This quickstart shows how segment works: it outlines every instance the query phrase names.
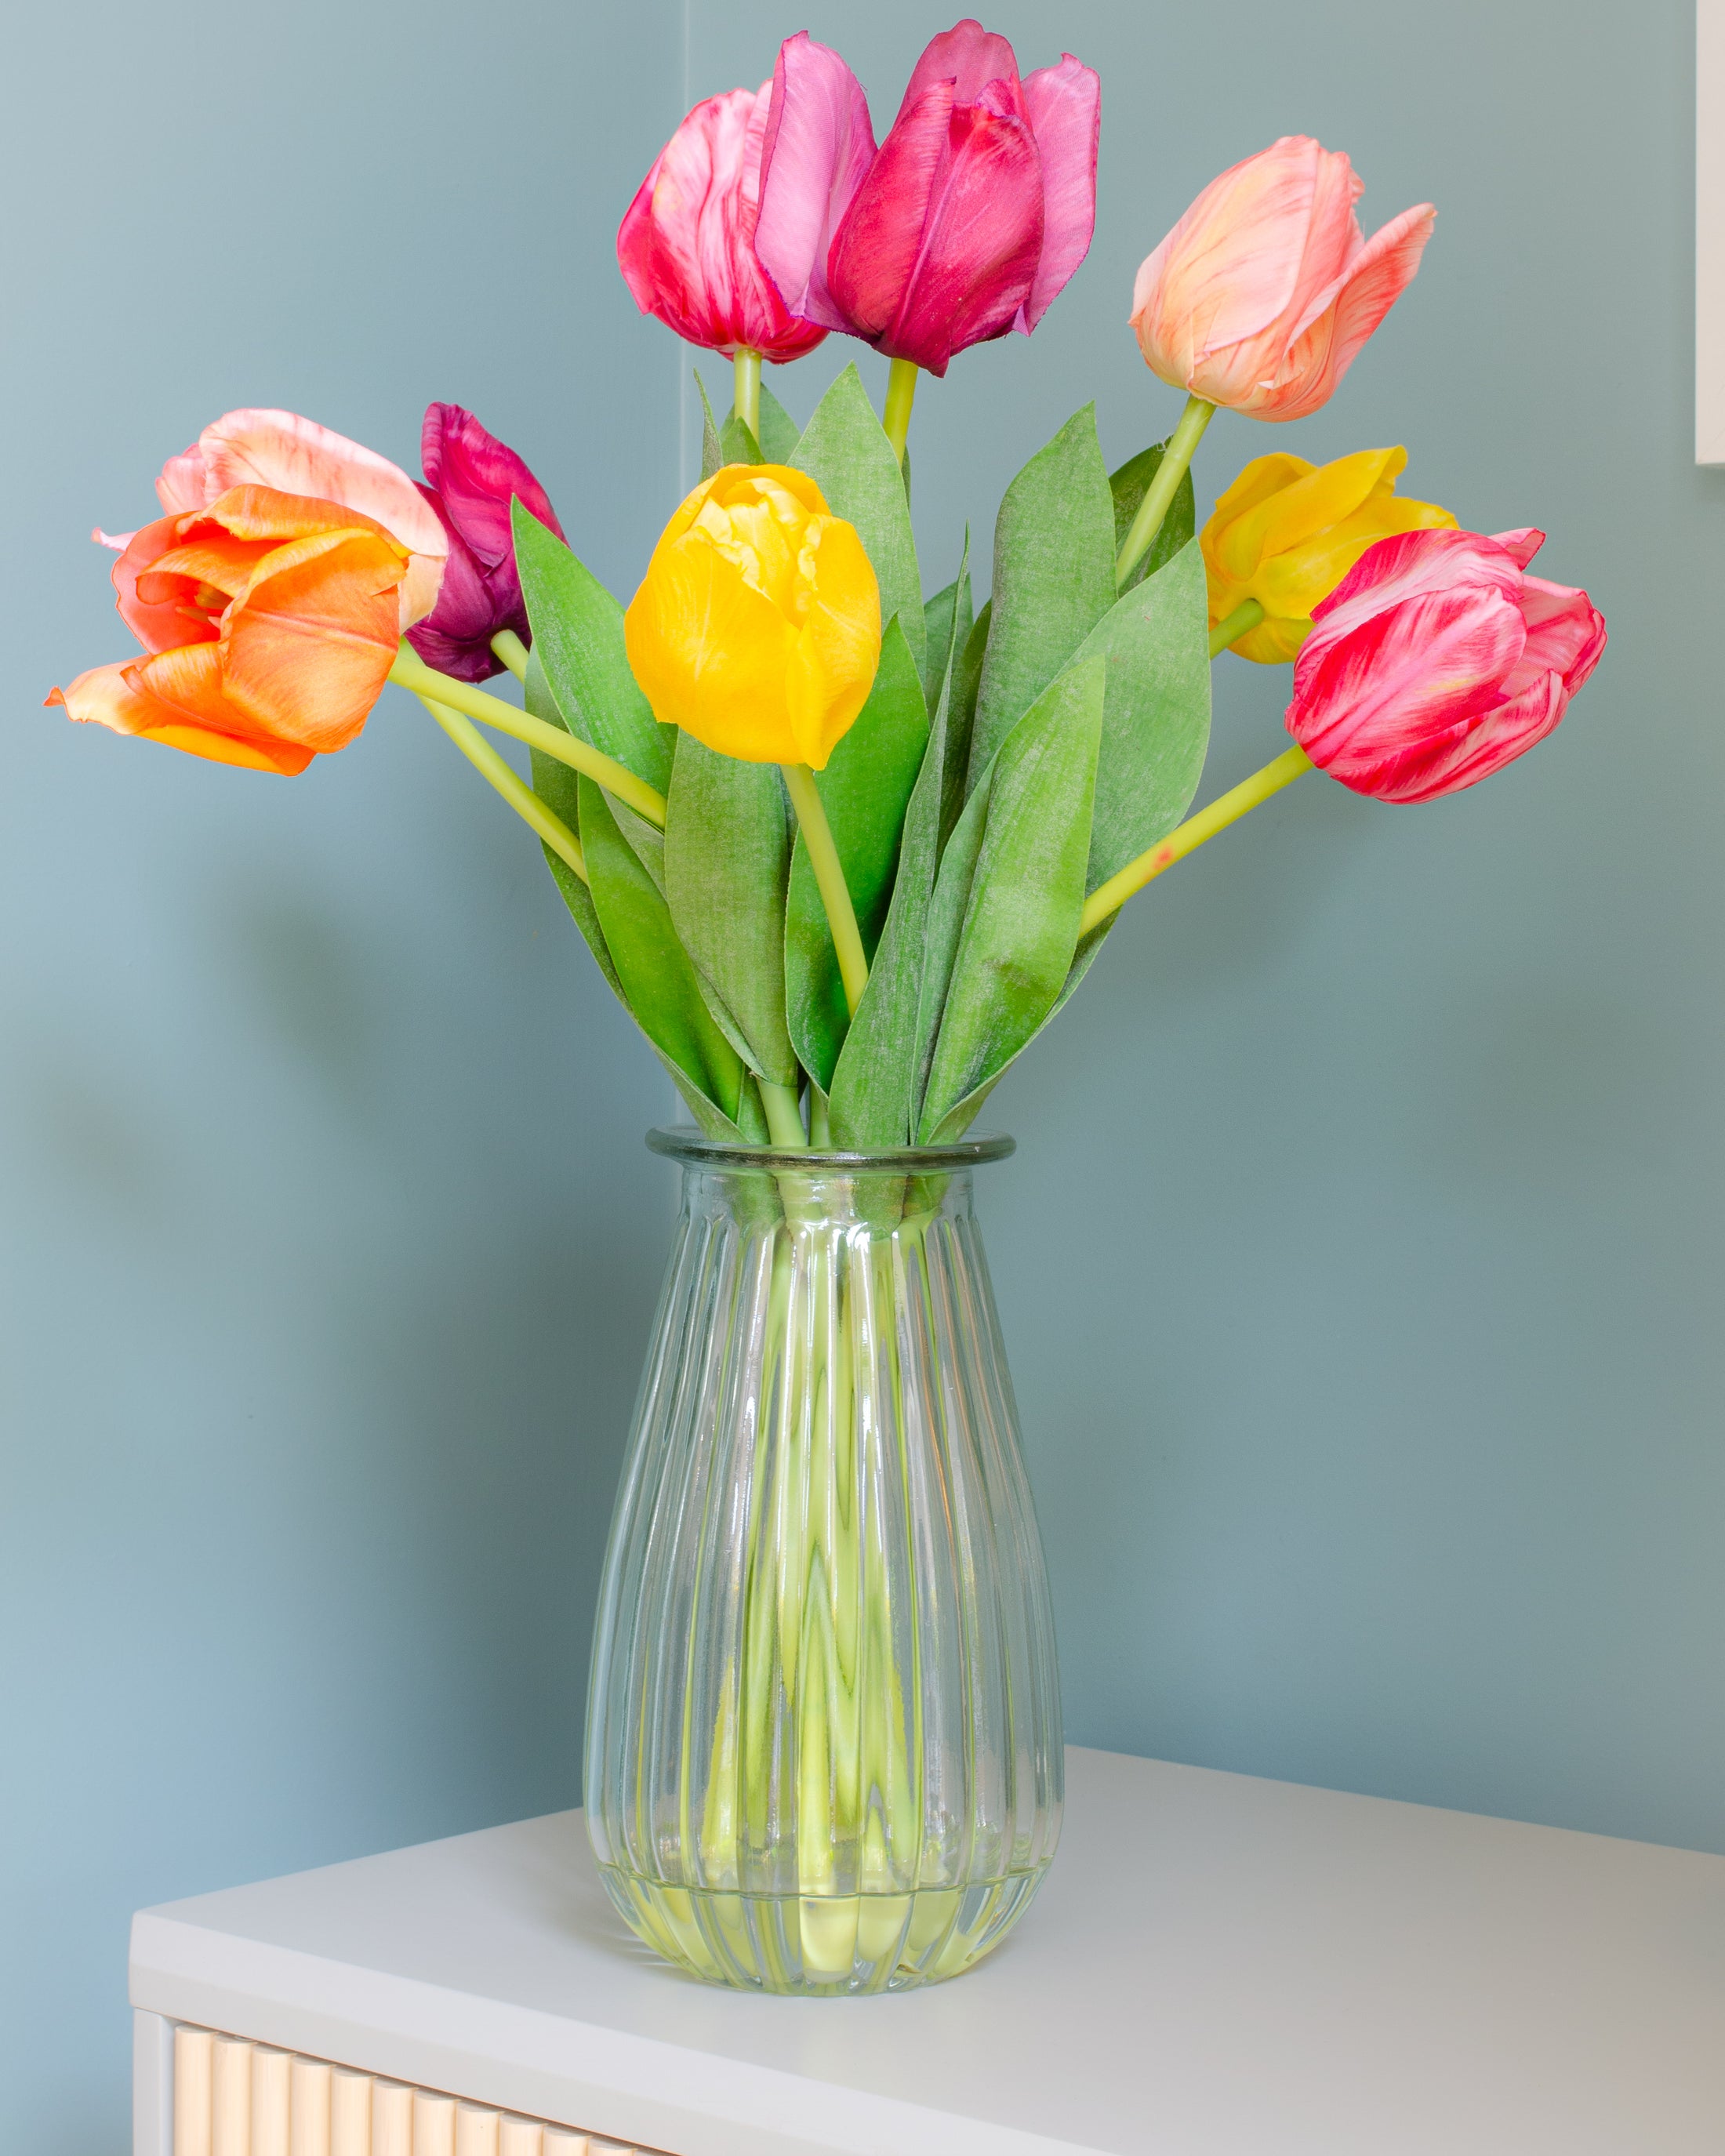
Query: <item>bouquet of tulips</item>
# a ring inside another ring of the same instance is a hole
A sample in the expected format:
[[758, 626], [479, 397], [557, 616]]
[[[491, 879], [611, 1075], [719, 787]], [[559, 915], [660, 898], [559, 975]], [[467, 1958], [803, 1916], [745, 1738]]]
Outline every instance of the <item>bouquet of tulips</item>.
[[[1188, 399], [1173, 433], [1109, 474], [1087, 405], [1024, 465], [999, 506], [988, 599], [978, 608], [968, 559], [927, 598], [911, 521], [906, 439], [917, 381], [978, 341], [1033, 331], [1091, 246], [1100, 116], [1098, 77], [1070, 55], [1022, 78], [1009, 43], [968, 20], [932, 40], [878, 143], [862, 87], [839, 54], [799, 33], [782, 46], [771, 82], [697, 105], [655, 161], [621, 223], [618, 259], [635, 299], [688, 341], [733, 358], [736, 399], [722, 426], [707, 408], [702, 481], [673, 514], [626, 608], [587, 572], [527, 465], [457, 405], [426, 413], [421, 485], [372, 452], [289, 413], [229, 413], [161, 472], [161, 517], [116, 540], [118, 609], [145, 650], [53, 692], [71, 716], [241, 767], [290, 775], [353, 740], [388, 680], [405, 686], [534, 832], [593, 956], [709, 1135], [746, 1144], [875, 1148], [952, 1138], [1081, 980], [1125, 900], [1194, 845], [1309, 768], [1388, 802], [1420, 801], [1473, 783], [1548, 733], [1603, 649], [1604, 624], [1584, 593], [1527, 573], [1540, 532], [1468, 533], [1448, 511], [1395, 494], [1404, 449], [1366, 449], [1319, 468], [1285, 452], [1255, 458], [1225, 490], [1195, 542], [1191, 456], [1217, 407], [1282, 422], [1322, 406], [1416, 270], [1435, 213], [1415, 207], [1363, 239], [1348, 157], [1289, 136], [1212, 181], [1138, 269], [1130, 319], [1147, 364]], [[1187, 822], [1207, 748], [1210, 662], [1223, 649], [1292, 671], [1285, 755]], [[848, 367], [800, 429], [760, 378], [839, 333], [891, 360], [883, 416]], [[527, 745], [530, 778], [501, 757], [480, 727]], [[525, 710], [479, 685], [506, 669], [523, 684]]]
[[[649, 1039], [709, 1142], [682, 1157], [727, 1163], [686, 1204], [607, 1560], [589, 1702], [588, 1827], [617, 1907], [663, 1953], [712, 1980], [811, 1992], [898, 1988], [967, 1969], [1016, 1919], [1052, 1854], [1060, 1818], [1060, 1715], [1046, 1589], [960, 1161], [990, 1150], [902, 1156], [958, 1138], [1010, 1064], [1074, 992], [1128, 897], [1243, 813], [1312, 768], [1379, 800], [1418, 802], [1474, 783], [1548, 734], [1603, 651], [1604, 625], [1584, 593], [1529, 574], [1540, 532], [1470, 533], [1448, 510], [1395, 493], [1405, 450], [1369, 448], [1320, 467], [1278, 451], [1249, 462], [1198, 531], [1190, 461], [1215, 409], [1290, 421], [1321, 408], [1417, 270], [1435, 213], [1421, 205], [1363, 238], [1347, 157], [1288, 136], [1212, 181], [1139, 267], [1129, 319], [1148, 368], [1187, 398], [1173, 430], [1110, 474], [1086, 404], [1023, 465], [999, 504], [985, 603], [966, 549], [925, 587], [911, 518], [907, 436], [918, 380], [980, 341], [1034, 331], [1091, 248], [1101, 103], [1097, 76], [1070, 54], [1021, 79], [1011, 45], [967, 20], [928, 44], [884, 140], [845, 60], [803, 33], [782, 46], [770, 83], [706, 99], [664, 146], [621, 222], [618, 259], [640, 307], [735, 365], [732, 410], [706, 416], [701, 482], [673, 512], [626, 606], [588, 572], [527, 465], [458, 405], [426, 413], [420, 484], [374, 453], [290, 413], [231, 412], [162, 470], [159, 519], [114, 540], [119, 610], [145, 650], [53, 692], [72, 716], [252, 770], [293, 775], [355, 739], [388, 681], [404, 686], [533, 833], [603, 976]], [[1285, 753], [1190, 818], [1207, 749], [1212, 663], [1223, 650], [1291, 672]], [[839, 333], [891, 362], [881, 413], [848, 366], [800, 427], [761, 380]], [[486, 736], [526, 745], [524, 773]], [[507, 670], [521, 704], [481, 685]]]

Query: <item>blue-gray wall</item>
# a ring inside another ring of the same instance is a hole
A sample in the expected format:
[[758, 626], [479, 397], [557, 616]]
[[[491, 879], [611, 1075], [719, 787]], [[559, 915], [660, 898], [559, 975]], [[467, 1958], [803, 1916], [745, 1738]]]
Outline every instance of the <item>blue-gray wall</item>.
[[[141, 520], [157, 464], [229, 405], [285, 403], [410, 461], [424, 400], [460, 398], [531, 455], [583, 552], [625, 590], [677, 488], [677, 348], [629, 303], [608, 259], [614, 221], [685, 96], [766, 75], [778, 36], [805, 23], [853, 58], [885, 122], [933, 18], [908, 5], [771, 7], [682, 3], [305, 6], [153, 13], [82, 1], [13, 39], [5, 159], [8, 780], [0, 800], [4, 1449], [0, 1520], [0, 2077], [12, 2132], [40, 2156], [105, 2156], [125, 2145], [125, 1919], [136, 1904], [574, 1801], [588, 1613], [615, 1465], [666, 1234], [667, 1185], [635, 1143], [665, 1097], [517, 833], [403, 699], [387, 700], [358, 748], [284, 786], [74, 730], [34, 707], [49, 683], [127, 647], [85, 527]], [[1368, 181], [1367, 226], [1428, 197], [1443, 213], [1422, 275], [1325, 413], [1286, 430], [1218, 421], [1199, 470], [1210, 494], [1251, 454], [1408, 444], [1405, 485], [1483, 529], [1541, 523], [1549, 574], [1587, 583], [1612, 625], [1609, 659], [1553, 742], [1488, 786], [1428, 810], [1380, 809], [1314, 778], [1137, 901], [1075, 1006], [996, 1100], [1023, 1150], [981, 1189], [1055, 1578], [1071, 1735], [1117, 1748], [1694, 1846], [1725, 1849], [1725, 1471], [1721, 1471], [1722, 720], [1715, 675], [1725, 477], [1691, 465], [1692, 13], [1676, 0], [1237, 8], [999, 4], [1026, 68], [1072, 47], [1105, 77], [1101, 217], [1091, 259], [1037, 333], [963, 357], [916, 411], [917, 520], [933, 582], [1022, 458], [1092, 393], [1113, 454], [1167, 431], [1178, 400], [1144, 373], [1123, 322], [1135, 264], [1210, 173], [1288, 130], [1348, 149]], [[1275, 752], [1284, 676], [1228, 660], [1219, 670], [1214, 787]], [[775, 384], [800, 417], [851, 347], [835, 340]]]

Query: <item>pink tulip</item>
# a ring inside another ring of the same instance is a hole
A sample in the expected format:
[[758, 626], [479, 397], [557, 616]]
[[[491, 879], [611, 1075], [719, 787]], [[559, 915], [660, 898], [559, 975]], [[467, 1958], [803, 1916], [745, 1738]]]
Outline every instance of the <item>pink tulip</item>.
[[688, 115], [654, 164], [624, 216], [618, 237], [618, 259], [625, 280], [642, 311], [657, 316], [687, 341], [732, 356], [747, 347], [779, 364], [798, 358], [822, 341], [827, 331], [787, 308], [757, 257], [754, 245], [764, 141], [772, 85], [752, 93], [742, 88], [704, 100]]
[[1224, 173], [1204, 190], [1137, 273], [1131, 321], [1147, 363], [1163, 380], [1208, 402], [1268, 420], [1292, 420], [1319, 409], [1415, 273], [1436, 214], [1430, 203], [1405, 211], [1365, 241], [1353, 211], [1363, 187], [1345, 154], [1327, 151], [1312, 137], [1288, 136]]
[[792, 310], [940, 376], [955, 352], [1016, 328], [1028, 335], [1085, 257], [1093, 234], [1100, 99], [1099, 78], [1070, 55], [1020, 81], [1012, 45], [968, 18], [932, 40], [918, 62], [891, 131], [877, 149], [863, 89], [839, 55], [800, 33], [783, 44], [776, 65], [763, 162], [756, 248]]
[[434, 403], [427, 408], [422, 430], [422, 463], [427, 484], [418, 490], [437, 514], [448, 538], [448, 559], [436, 606], [428, 617], [408, 632], [408, 640], [427, 665], [460, 680], [476, 683], [503, 670], [490, 647], [493, 635], [509, 629], [530, 645], [531, 638], [514, 552], [511, 503], [517, 496], [541, 522], [562, 536], [565, 536], [547, 495], [524, 461], [459, 405]]
[[167, 461], [156, 485], [163, 511], [179, 515], [207, 509], [233, 487], [254, 485], [358, 511], [385, 527], [409, 552], [408, 567], [400, 588], [400, 622], [403, 630], [430, 613], [437, 601], [449, 544], [437, 515], [405, 473], [375, 452], [290, 412], [249, 409], [228, 413], [206, 428], [188, 450]]
[[1329, 597], [1314, 608], [1314, 626], [1296, 661], [1286, 727], [1316, 765], [1354, 790], [1390, 802], [1420, 802], [1472, 785], [1520, 755], [1557, 726], [1569, 699], [1595, 666], [1606, 643], [1605, 624], [1584, 593], [1523, 573], [1545, 536], [1527, 529], [1490, 536], [1430, 528], [1389, 537], [1370, 547]]

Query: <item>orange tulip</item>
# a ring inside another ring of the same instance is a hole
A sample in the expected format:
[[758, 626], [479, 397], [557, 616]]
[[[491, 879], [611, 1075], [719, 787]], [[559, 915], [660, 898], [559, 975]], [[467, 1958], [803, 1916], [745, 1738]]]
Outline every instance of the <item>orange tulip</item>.
[[377, 521], [349, 507], [257, 485], [237, 485], [203, 508], [162, 518], [133, 534], [112, 572], [121, 613], [146, 649], [144, 658], [95, 668], [49, 696], [74, 719], [147, 737], [218, 762], [290, 775], [302, 772], [314, 754], [338, 751], [357, 736], [380, 694], [398, 649], [401, 587], [409, 571], [410, 552]]

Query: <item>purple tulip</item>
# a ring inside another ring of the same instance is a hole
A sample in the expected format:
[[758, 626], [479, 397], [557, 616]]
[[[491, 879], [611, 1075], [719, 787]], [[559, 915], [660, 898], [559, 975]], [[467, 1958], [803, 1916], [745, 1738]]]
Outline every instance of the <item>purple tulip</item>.
[[763, 157], [756, 250], [792, 313], [863, 339], [886, 354], [942, 376], [953, 353], [1016, 328], [1029, 334], [1086, 254], [1093, 232], [1100, 102], [1099, 77], [1070, 55], [1020, 81], [1011, 44], [968, 18], [932, 41], [918, 62], [891, 131], [877, 149], [864, 90], [840, 56], [801, 33], [784, 42], [776, 65]]
[[449, 537], [449, 554], [435, 608], [408, 632], [408, 641], [427, 665], [464, 681], [479, 682], [505, 670], [491, 649], [491, 637], [507, 629], [531, 644], [531, 634], [514, 554], [510, 505], [516, 497], [562, 539], [562, 529], [544, 490], [522, 459], [460, 406], [434, 403], [428, 407], [422, 428], [422, 464], [426, 482], [418, 490], [437, 513]]

